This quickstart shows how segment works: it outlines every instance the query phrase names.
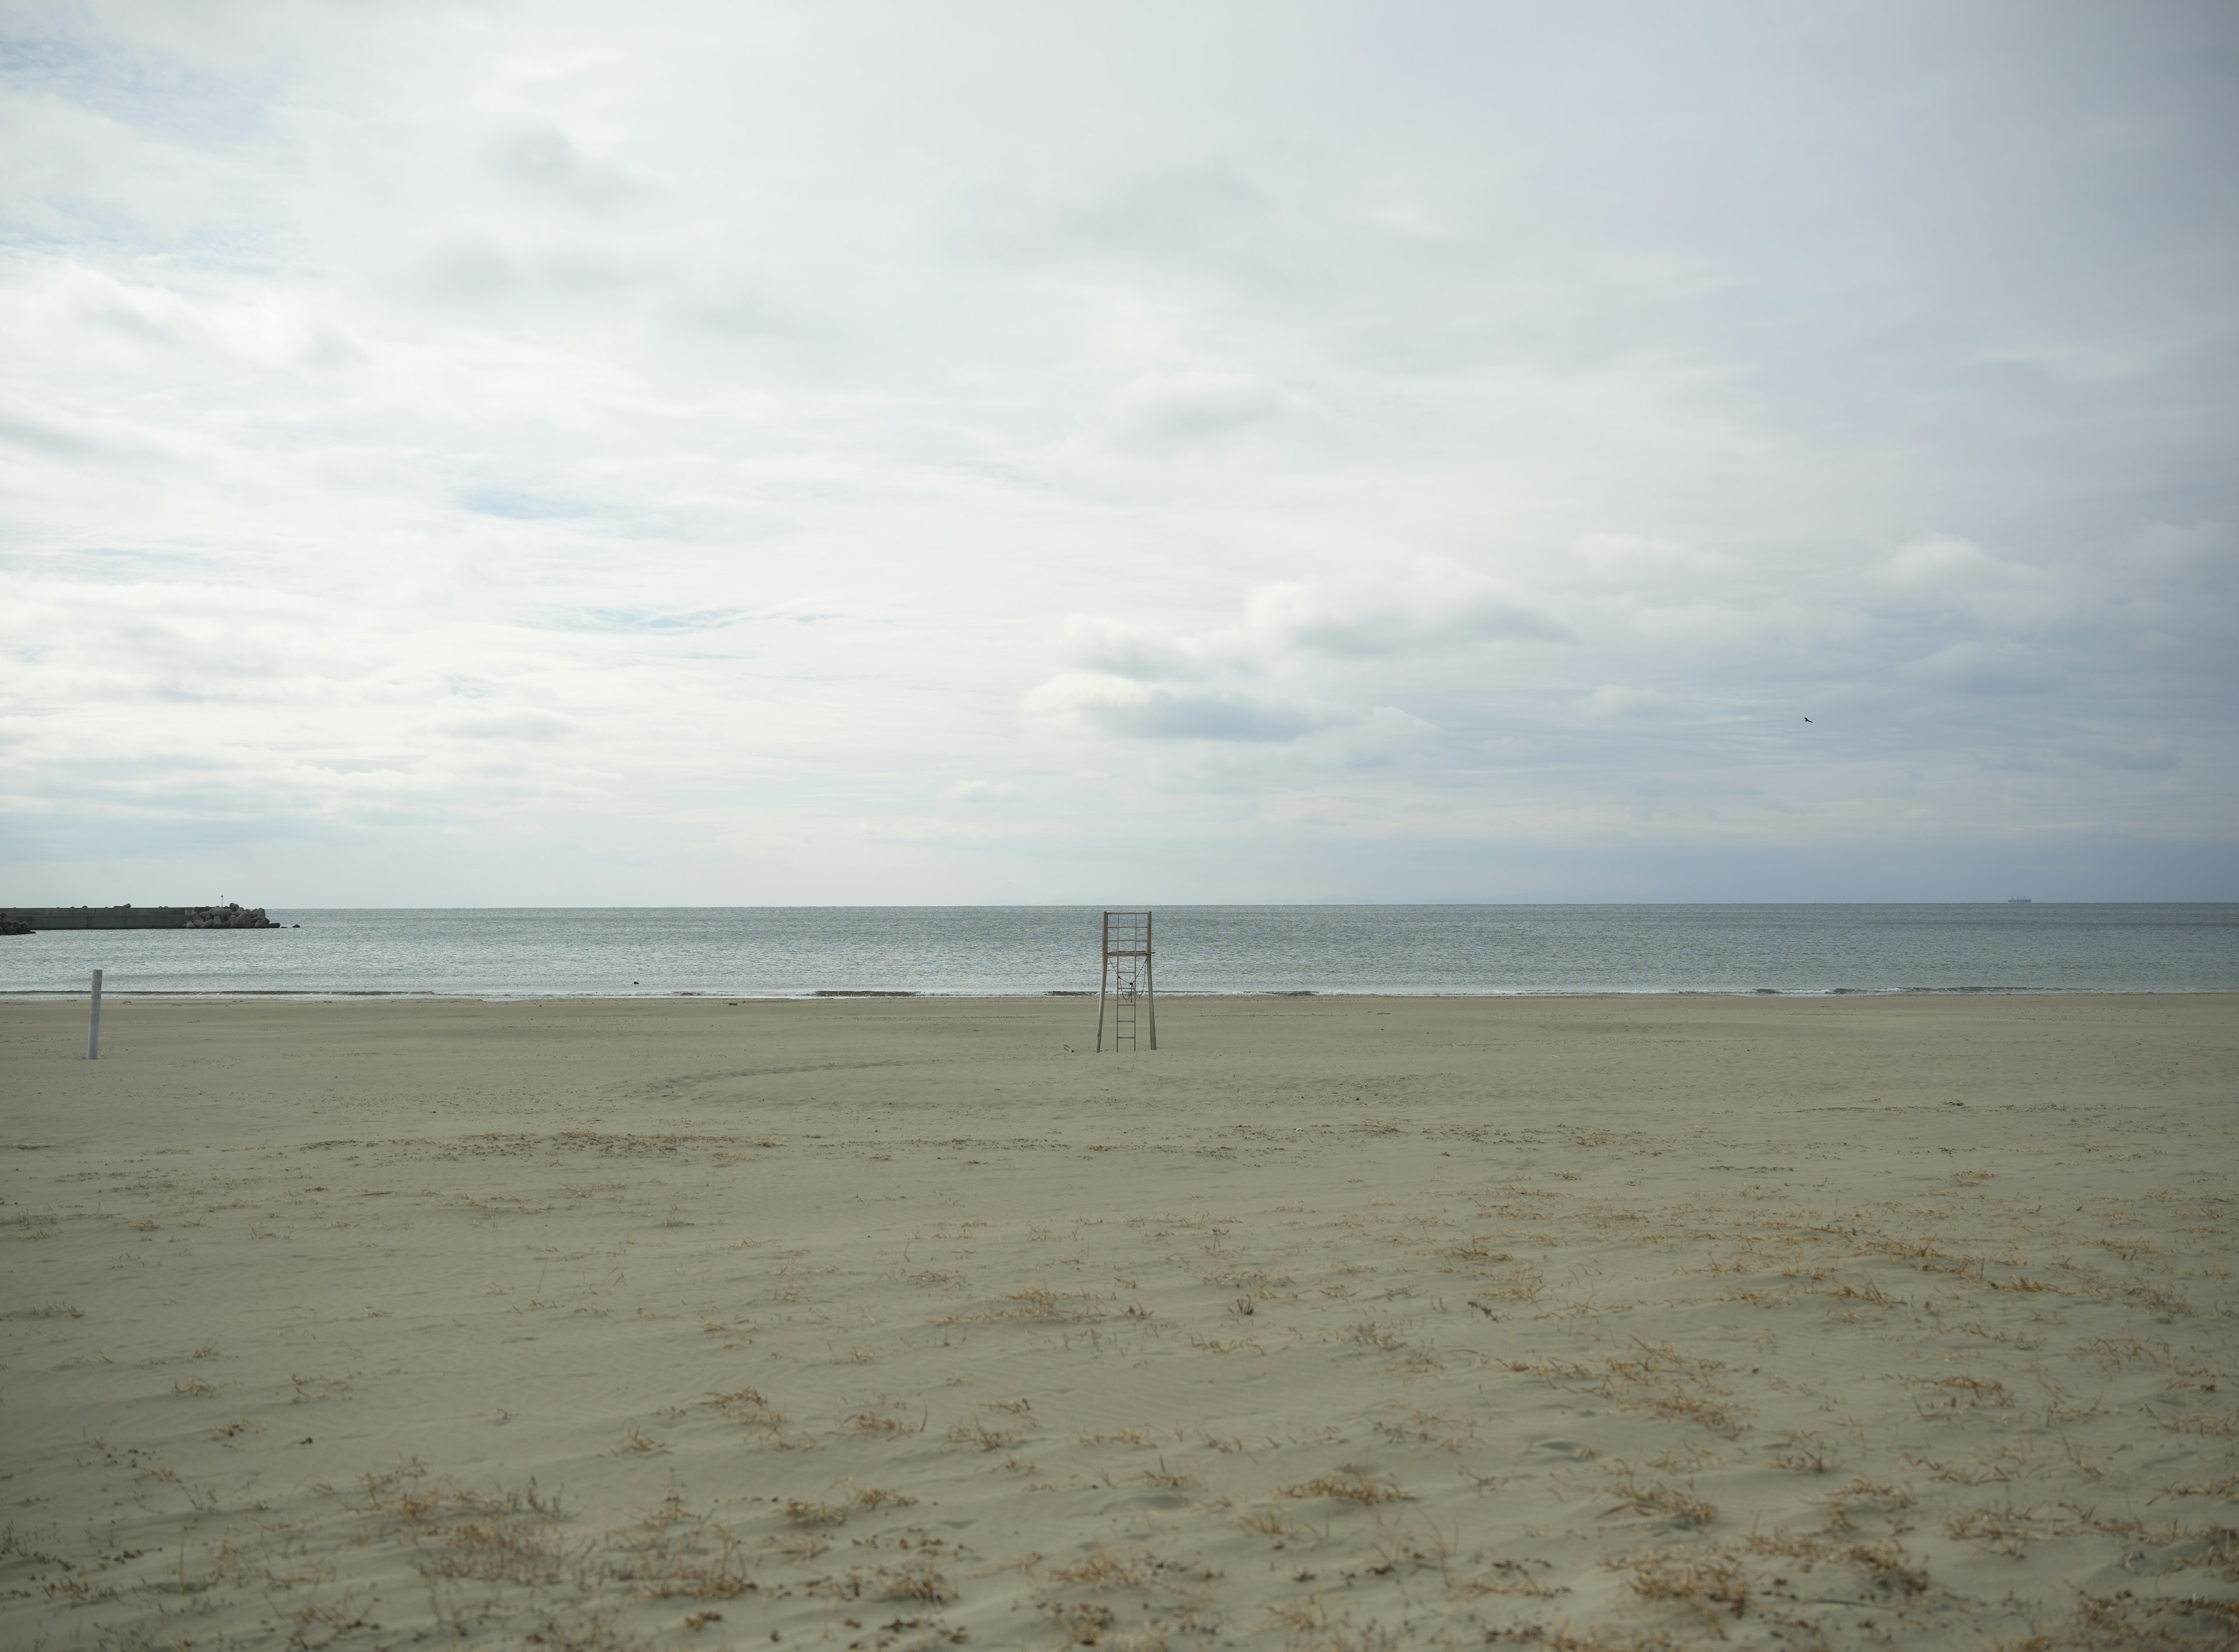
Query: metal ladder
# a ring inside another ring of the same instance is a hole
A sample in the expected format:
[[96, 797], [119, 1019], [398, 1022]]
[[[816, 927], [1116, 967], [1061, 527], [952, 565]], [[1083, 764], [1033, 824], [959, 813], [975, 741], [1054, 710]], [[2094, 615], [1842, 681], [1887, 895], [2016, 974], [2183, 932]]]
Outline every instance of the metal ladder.
[[1113, 972], [1115, 987], [1111, 1046], [1116, 1051], [1124, 1042], [1131, 1050], [1137, 1047], [1137, 1016], [1139, 971], [1115, 960]]

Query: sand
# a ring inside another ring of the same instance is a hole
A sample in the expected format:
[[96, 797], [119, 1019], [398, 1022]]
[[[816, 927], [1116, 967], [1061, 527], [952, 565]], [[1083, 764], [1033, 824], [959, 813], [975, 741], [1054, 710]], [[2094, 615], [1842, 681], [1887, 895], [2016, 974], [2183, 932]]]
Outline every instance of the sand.
[[272, 1004], [110, 1000], [100, 1062], [83, 1061], [82, 1004], [0, 1005], [0, 1643], [8, 1648], [814, 1647], [2229, 1646], [2239, 1639], [2239, 1300], [2234, 1284], [2239, 1003], [2226, 996], [1168, 1001], [1157, 1054], [1093, 1056], [1083, 1000]]

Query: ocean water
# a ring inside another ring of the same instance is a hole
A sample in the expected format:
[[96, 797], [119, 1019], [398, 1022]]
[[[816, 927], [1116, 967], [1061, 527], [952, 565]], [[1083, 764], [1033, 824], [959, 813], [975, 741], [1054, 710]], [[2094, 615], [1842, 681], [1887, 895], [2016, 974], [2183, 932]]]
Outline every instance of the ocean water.
[[[1156, 914], [1157, 987], [1163, 993], [1465, 994], [2188, 991], [2239, 989], [2239, 904], [2046, 904], [1169, 907]], [[110, 992], [236, 996], [529, 997], [782, 996], [873, 991], [993, 996], [1095, 989], [1098, 972], [1098, 909], [974, 907], [274, 910], [276, 931], [56, 931], [0, 939], [0, 996], [81, 993], [96, 966]]]

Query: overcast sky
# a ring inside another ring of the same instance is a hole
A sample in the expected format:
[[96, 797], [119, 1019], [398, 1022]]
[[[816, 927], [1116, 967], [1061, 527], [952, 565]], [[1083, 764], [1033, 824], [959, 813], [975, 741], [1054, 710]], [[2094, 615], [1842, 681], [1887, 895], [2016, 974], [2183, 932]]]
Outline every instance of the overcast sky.
[[223, 4], [0, 4], [0, 902], [235, 899], [268, 905], [1450, 899], [2239, 898], [2239, 10], [2226, 3], [1377, 3]]

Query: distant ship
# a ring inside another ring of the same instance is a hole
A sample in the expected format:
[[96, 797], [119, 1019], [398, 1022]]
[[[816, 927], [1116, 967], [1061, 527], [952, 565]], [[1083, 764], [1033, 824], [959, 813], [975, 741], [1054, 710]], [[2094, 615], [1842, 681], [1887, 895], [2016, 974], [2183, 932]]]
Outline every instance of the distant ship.
[[2007, 903], [2011, 904], [2029, 904], [2033, 903], [2032, 897], [2016, 896], [2015, 897], [2008, 897]]

